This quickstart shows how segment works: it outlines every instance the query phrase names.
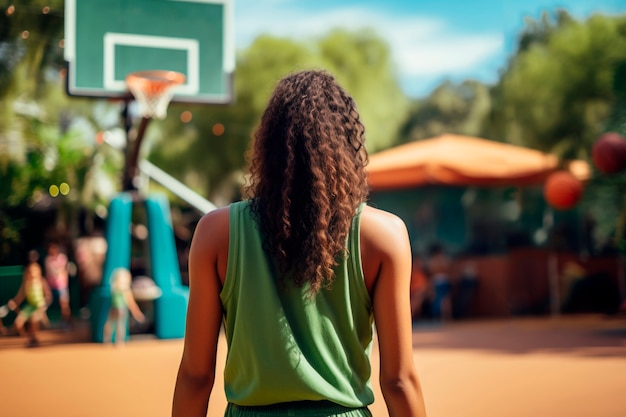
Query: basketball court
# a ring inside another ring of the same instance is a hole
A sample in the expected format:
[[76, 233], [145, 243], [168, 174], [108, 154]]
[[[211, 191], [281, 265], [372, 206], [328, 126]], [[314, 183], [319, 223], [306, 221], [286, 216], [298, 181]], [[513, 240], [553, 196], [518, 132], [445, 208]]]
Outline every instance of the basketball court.
[[[417, 326], [414, 330], [414, 355], [424, 390], [429, 417], [475, 417], [496, 416], [517, 417], [540, 416], [563, 417], [621, 417], [626, 415], [626, 318], [580, 317], [576, 318], [490, 321]], [[17, 417], [45, 416], [52, 417], [165, 417], [170, 415], [172, 394], [183, 344], [181, 340], [160, 340], [152, 338], [135, 338], [122, 348], [88, 342], [88, 330], [84, 328], [70, 334], [49, 330], [42, 331], [42, 348], [28, 349], [23, 347], [24, 340], [13, 337], [0, 337], [0, 368], [2, 372], [0, 411], [2, 415]], [[221, 372], [225, 359], [225, 342], [222, 336], [219, 349], [216, 381], [208, 416], [222, 416], [225, 402]], [[371, 408], [375, 417], [388, 417], [377, 383], [378, 364], [376, 345], [372, 357], [376, 402]]]
[[[588, 416], [618, 417], [626, 415], [626, 319], [593, 318], [551, 319], [459, 323], [417, 326], [414, 330], [414, 351], [430, 417], [539, 416], [565, 417]], [[101, 0], [66, 0], [65, 57], [67, 64], [67, 91], [70, 96], [130, 100], [128, 75], [151, 72], [158, 71], [181, 74], [185, 77], [161, 78], [167, 84], [174, 80], [176, 87], [168, 98], [178, 102], [201, 103], [227, 103], [232, 100], [235, 59], [233, 32], [233, 5], [231, 0], [126, 0], [122, 2], [105, 2]], [[106, 417], [164, 417], [170, 415], [172, 395], [183, 344], [180, 338], [135, 337], [123, 348], [93, 342], [88, 323], [80, 323], [71, 334], [49, 329], [41, 332], [42, 346], [35, 349], [24, 349], [24, 340], [16, 337], [0, 337], [0, 368], [2, 372], [0, 414], [13, 417], [47, 416]], [[222, 374], [226, 352], [225, 339], [220, 337], [216, 381], [209, 409], [209, 416], [222, 416], [225, 405]], [[377, 401], [371, 408], [375, 417], [386, 417], [387, 413], [378, 385], [378, 350], [373, 345], [373, 384]], [[140, 114], [144, 119], [154, 114]]]

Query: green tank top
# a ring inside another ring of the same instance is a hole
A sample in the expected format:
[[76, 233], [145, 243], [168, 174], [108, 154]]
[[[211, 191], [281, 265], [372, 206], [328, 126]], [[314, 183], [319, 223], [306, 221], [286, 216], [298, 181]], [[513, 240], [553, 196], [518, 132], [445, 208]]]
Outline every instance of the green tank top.
[[126, 301], [124, 293], [124, 291], [119, 289], [112, 289], [111, 292], [111, 307], [118, 309], [122, 309], [126, 307]]
[[224, 324], [228, 347], [224, 376], [227, 401], [240, 405], [262, 405], [305, 400], [329, 400], [348, 407], [360, 407], [370, 405], [374, 400], [370, 381], [371, 371], [369, 357], [371, 349], [373, 318], [372, 304], [365, 285], [361, 266], [359, 240], [360, 208], [353, 221], [347, 244], [349, 256], [337, 266], [331, 288], [323, 289], [312, 299], [307, 298], [306, 286], [300, 288], [287, 282], [277, 284], [276, 269], [273, 262], [264, 250], [262, 236], [251, 213], [248, 200], [230, 205], [230, 239], [227, 271], [224, 286], [220, 295], [224, 311]]
[[32, 279], [26, 281], [24, 285], [25, 285], [24, 292], [27, 303], [37, 308], [43, 307], [46, 304], [44, 291], [43, 286], [41, 279]]

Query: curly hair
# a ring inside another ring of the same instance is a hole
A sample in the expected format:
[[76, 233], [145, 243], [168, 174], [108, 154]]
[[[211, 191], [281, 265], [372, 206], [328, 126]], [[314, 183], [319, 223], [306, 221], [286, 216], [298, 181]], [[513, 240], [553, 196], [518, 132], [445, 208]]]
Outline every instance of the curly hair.
[[243, 194], [251, 200], [251, 209], [264, 236], [265, 248], [276, 260], [281, 279], [287, 276], [298, 286], [308, 285], [309, 295], [315, 295], [321, 288], [330, 286], [334, 277], [334, 268], [346, 254], [346, 241], [352, 220], [359, 205], [367, 199], [368, 191], [365, 168], [368, 158], [364, 143], [364, 128], [354, 101], [328, 72], [316, 70], [308, 70], [286, 76], [277, 85], [255, 133], [249, 165], [250, 177]]

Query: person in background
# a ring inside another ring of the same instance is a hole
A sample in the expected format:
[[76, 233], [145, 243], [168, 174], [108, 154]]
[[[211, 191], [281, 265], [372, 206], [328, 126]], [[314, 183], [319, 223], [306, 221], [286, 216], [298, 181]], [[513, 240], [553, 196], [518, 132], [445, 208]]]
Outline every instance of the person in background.
[[[28, 336], [27, 347], [35, 347], [39, 345], [39, 340], [37, 336], [39, 329], [41, 323], [47, 319], [45, 312], [52, 296], [46, 281], [43, 277], [40, 265], [36, 262], [29, 262], [25, 267], [21, 284], [18, 292], [7, 304], [10, 310], [17, 312], [17, 315], [14, 321], [14, 326], [20, 336]], [[23, 305], [20, 304], [25, 301]]]
[[143, 322], [145, 318], [138, 306], [131, 291], [131, 284], [132, 278], [130, 272], [125, 268], [118, 268], [113, 271], [111, 283], [111, 304], [105, 325], [103, 331], [103, 342], [108, 343], [113, 341], [113, 328], [115, 325], [115, 344], [120, 346], [125, 343], [127, 335], [128, 312], [139, 322]]
[[70, 306], [69, 283], [68, 260], [67, 256], [61, 251], [57, 242], [51, 242], [48, 246], [48, 250], [44, 261], [45, 273], [46, 278], [52, 292], [53, 299], [58, 301], [60, 307], [64, 328], [69, 328], [71, 325], [71, 313]]
[[419, 256], [415, 256], [413, 260], [410, 293], [412, 318], [415, 321], [421, 319], [424, 305], [427, 300], [429, 283]]
[[7, 305], [2, 305], [4, 306], [0, 306], [0, 335], [2, 336], [7, 335], [8, 331], [2, 320], [8, 313], [9, 309]]
[[329, 73], [323, 71], [302, 71], [284, 77], [277, 85], [256, 131], [250, 163], [250, 181], [245, 188], [246, 199], [205, 214], [195, 229], [189, 256], [189, 280], [190, 290], [184, 346], [173, 398], [172, 417], [206, 416], [215, 376], [217, 345], [220, 328], [224, 322], [228, 351], [223, 378], [228, 405], [224, 416], [333, 416], [350, 417], [371, 416], [368, 406], [374, 402], [369, 357], [376, 325], [380, 359], [380, 384], [390, 417], [422, 417], [426, 415], [423, 396], [413, 357], [410, 296], [411, 252], [406, 226], [398, 216], [367, 206], [366, 159], [364, 128], [354, 101]]
[[458, 281], [458, 298], [455, 316], [461, 319], [467, 318], [471, 315], [479, 284], [476, 266], [474, 262], [469, 261], [464, 263], [460, 277]]
[[433, 301], [432, 305], [433, 313], [433, 318], [441, 320], [448, 320], [452, 318], [452, 288], [451, 277], [452, 263], [450, 258], [446, 253], [442, 245], [435, 243], [430, 248], [427, 263], [427, 267], [430, 278], [430, 282], [433, 289]]
[[[27, 265], [32, 263], [36, 263], [39, 267], [40, 272], [41, 274], [41, 264], [39, 263], [40, 259], [39, 251], [33, 249], [28, 252], [27, 257]], [[42, 317], [39, 323], [45, 327], [50, 327], [50, 321], [47, 314], [47, 308], [51, 304], [52, 295], [45, 299], [47, 300], [46, 308], [41, 313]]]

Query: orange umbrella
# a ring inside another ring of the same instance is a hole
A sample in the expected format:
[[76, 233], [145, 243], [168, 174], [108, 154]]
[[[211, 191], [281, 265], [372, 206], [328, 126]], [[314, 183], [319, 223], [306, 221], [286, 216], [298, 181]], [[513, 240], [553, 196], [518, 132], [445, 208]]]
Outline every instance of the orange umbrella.
[[[434, 138], [417, 141], [395, 147], [370, 156], [370, 162], [366, 168], [370, 187], [374, 190], [405, 188], [429, 184], [498, 186], [511, 185], [525, 185], [542, 184], [549, 174], [559, 169], [559, 159], [555, 156], [531, 149], [479, 138], [449, 134], [445, 134]], [[580, 180], [589, 179], [590, 169], [587, 163], [579, 160], [571, 162], [567, 168]]]

